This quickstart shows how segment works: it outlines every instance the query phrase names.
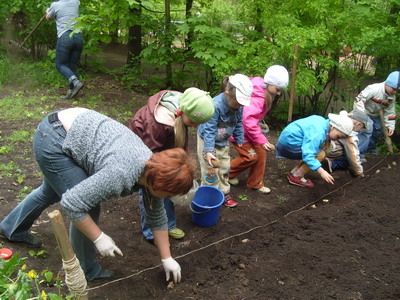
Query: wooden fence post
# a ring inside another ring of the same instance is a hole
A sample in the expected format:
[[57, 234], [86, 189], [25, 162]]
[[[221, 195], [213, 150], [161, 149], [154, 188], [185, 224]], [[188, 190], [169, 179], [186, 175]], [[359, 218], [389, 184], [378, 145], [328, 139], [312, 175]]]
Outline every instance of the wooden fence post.
[[290, 94], [289, 104], [288, 117], [288, 121], [286, 122], [290, 123], [292, 121], [293, 107], [294, 100], [295, 94], [295, 86], [297, 67], [298, 48], [298, 44], [295, 44], [294, 47], [294, 57], [292, 71], [291, 85]]
[[75, 295], [75, 299], [80, 300], [88, 300], [87, 286], [87, 282], [84, 274], [81, 268], [78, 260], [73, 250], [69, 240], [67, 230], [64, 223], [64, 220], [59, 210], [54, 210], [48, 214], [50, 218], [50, 222], [58, 244], [61, 254], [63, 262], [63, 266], [65, 270], [66, 274], [66, 283], [70, 291]]

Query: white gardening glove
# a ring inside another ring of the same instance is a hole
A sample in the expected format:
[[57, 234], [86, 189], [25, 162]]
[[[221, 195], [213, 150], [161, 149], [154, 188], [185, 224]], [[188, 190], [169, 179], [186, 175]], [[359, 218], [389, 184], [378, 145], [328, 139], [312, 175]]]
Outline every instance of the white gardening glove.
[[123, 254], [120, 249], [116, 246], [112, 238], [102, 232], [98, 238], [94, 241], [94, 243], [97, 249], [102, 256], [110, 256], [115, 257], [114, 251], [115, 252], [121, 256], [123, 256]]
[[175, 260], [171, 257], [170, 257], [166, 259], [162, 259], [163, 266], [166, 274], [166, 280], [169, 281], [170, 277], [170, 272], [172, 272], [173, 273], [174, 283], [179, 283], [181, 280], [181, 268], [177, 261]]

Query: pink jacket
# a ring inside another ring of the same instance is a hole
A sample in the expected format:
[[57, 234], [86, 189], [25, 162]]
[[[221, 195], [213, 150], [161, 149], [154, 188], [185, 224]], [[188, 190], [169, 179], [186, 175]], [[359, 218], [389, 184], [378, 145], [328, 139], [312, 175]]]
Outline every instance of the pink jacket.
[[[260, 77], [249, 77], [249, 78], [253, 84], [253, 92], [251, 98], [251, 106], [244, 106], [242, 120], [243, 127], [244, 133], [244, 141], [247, 143], [251, 143], [255, 145], [260, 145], [264, 144], [269, 141], [262, 132], [260, 127], [259, 127], [258, 123], [262, 121], [269, 109], [265, 107], [264, 90], [263, 86], [264, 82], [264, 79]], [[231, 136], [230, 141], [235, 142]]]

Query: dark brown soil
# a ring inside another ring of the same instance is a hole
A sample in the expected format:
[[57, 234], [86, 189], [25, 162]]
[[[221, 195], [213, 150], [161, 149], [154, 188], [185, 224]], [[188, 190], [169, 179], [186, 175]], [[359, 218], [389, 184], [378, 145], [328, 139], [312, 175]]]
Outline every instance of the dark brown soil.
[[[240, 200], [237, 209], [223, 208], [217, 226], [206, 228], [199, 227], [192, 223], [190, 209], [185, 207], [177, 207], [177, 225], [187, 233], [182, 241], [171, 240], [172, 253], [182, 267], [182, 283], [168, 289], [156, 247], [143, 240], [140, 230], [137, 196], [109, 200], [102, 205], [101, 228], [111, 236], [124, 253], [124, 257], [98, 258], [104, 267], [115, 271], [115, 281], [107, 280], [89, 283], [89, 299], [365, 299], [400, 299], [400, 231], [398, 195], [398, 185], [400, 160], [398, 155], [369, 157], [365, 166], [366, 178], [357, 180], [346, 171], [334, 171], [335, 185], [324, 183], [315, 173], [307, 176], [317, 184], [312, 190], [289, 185], [285, 175], [297, 162], [287, 160], [277, 160], [273, 154], [268, 156], [266, 179], [267, 186], [272, 189], [271, 194], [265, 195], [244, 188], [246, 174], [242, 174], [240, 185], [232, 188], [233, 199], [240, 199], [239, 195], [247, 195], [249, 200]], [[0, 163], [7, 163], [12, 159], [27, 176], [22, 186], [15, 183], [15, 177], [3, 177], [0, 181], [0, 216], [1, 220], [17, 203], [17, 194], [24, 184], [37, 187], [41, 182], [30, 148], [30, 140], [11, 153], [0, 155]], [[125, 123], [130, 116], [116, 114], [113, 108], [135, 101], [133, 112], [144, 104], [148, 95], [139, 95], [124, 90], [109, 78], [101, 76], [86, 84], [93, 84], [97, 88], [84, 90], [84, 94], [105, 94], [104, 102], [97, 109]], [[39, 271], [47, 269], [56, 273], [61, 270], [61, 256], [49, 222], [47, 213], [60, 207], [55, 205], [41, 216], [32, 229], [42, 239], [47, 256], [27, 259], [28, 267]], [[39, 120], [16, 123], [7, 122], [0, 118], [0, 130], [3, 137], [9, 136], [14, 129], [34, 130]], [[10, 248], [21, 257], [28, 257], [29, 248], [19, 244], [4, 242], [4, 246]], [[61, 102], [55, 97], [48, 99], [56, 107], [72, 107], [72, 102]], [[195, 155], [195, 130], [191, 135], [191, 152]], [[270, 139], [276, 141], [277, 132], [272, 132]], [[6, 94], [0, 91], [0, 100]]]

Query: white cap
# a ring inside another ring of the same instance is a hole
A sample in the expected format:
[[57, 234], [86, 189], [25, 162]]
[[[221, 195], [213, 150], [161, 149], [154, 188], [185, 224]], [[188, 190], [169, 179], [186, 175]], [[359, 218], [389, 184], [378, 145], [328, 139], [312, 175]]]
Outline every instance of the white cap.
[[286, 68], [282, 66], [278, 65], [273, 65], [267, 69], [266, 73], [264, 77], [264, 82], [267, 84], [271, 85], [276, 86], [282, 89], [287, 87], [289, 82], [289, 74]]
[[234, 75], [229, 77], [229, 83], [233, 85], [236, 89], [236, 99], [238, 103], [245, 106], [249, 106], [250, 104], [251, 95], [253, 90], [253, 85], [249, 78], [247, 76], [240, 74], [236, 74]]
[[341, 111], [339, 115], [330, 113], [329, 112], [328, 117], [330, 120], [330, 124], [334, 127], [347, 135], [351, 134], [353, 130], [353, 123], [352, 119], [347, 116], [347, 112], [345, 111]]

